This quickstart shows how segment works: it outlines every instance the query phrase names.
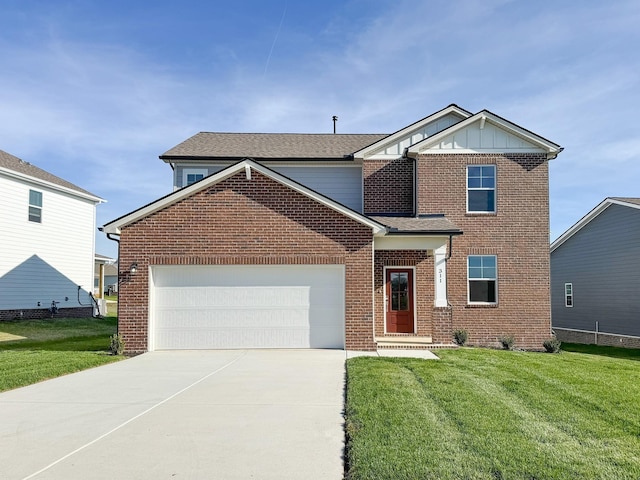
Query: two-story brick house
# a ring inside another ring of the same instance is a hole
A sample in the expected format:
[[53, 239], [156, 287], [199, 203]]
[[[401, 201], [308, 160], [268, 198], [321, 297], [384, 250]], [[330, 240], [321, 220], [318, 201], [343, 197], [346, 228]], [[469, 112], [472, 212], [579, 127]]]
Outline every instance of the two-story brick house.
[[556, 144], [485, 110], [475, 114], [453, 104], [390, 135], [198, 133], [159, 157], [173, 168], [174, 192], [103, 226], [106, 233], [120, 241], [120, 328], [130, 352], [160, 349], [205, 348], [340, 348], [369, 350], [387, 347], [425, 347], [451, 343], [453, 330], [468, 329], [471, 344], [495, 345], [500, 335], [514, 335], [519, 347], [538, 349], [550, 334], [548, 164], [562, 149]]

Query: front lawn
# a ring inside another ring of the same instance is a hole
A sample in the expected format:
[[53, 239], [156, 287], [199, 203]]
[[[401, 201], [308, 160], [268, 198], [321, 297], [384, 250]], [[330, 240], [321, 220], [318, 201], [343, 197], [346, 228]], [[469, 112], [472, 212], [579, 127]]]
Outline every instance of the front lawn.
[[16, 388], [47, 379], [116, 361], [124, 357], [111, 356], [107, 351], [109, 346], [109, 338], [116, 330], [117, 321], [114, 316], [101, 319], [94, 318], [74, 319], [49, 319], [0, 322], [0, 391]]
[[636, 360], [578, 353], [549, 354], [478, 349], [438, 350], [439, 361], [361, 357], [347, 360], [347, 479], [639, 479], [640, 473], [640, 363]]

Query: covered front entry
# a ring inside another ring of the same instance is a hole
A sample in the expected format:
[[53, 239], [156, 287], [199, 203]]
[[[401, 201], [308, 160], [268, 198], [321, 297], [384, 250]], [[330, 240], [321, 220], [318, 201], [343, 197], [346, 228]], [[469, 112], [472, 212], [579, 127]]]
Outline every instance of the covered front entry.
[[300, 348], [345, 348], [345, 271], [343, 265], [256, 265], [192, 266], [171, 266], [155, 266], [151, 268], [149, 344], [151, 350], [170, 349]]
[[386, 333], [415, 333], [414, 306], [414, 270], [407, 268], [390, 268], [386, 270], [385, 278], [386, 320]]

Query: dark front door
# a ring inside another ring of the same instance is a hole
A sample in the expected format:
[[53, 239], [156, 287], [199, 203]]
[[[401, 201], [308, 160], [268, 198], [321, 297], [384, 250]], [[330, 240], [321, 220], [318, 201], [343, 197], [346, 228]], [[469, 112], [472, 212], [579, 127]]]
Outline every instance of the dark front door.
[[386, 269], [386, 329], [387, 333], [414, 333], [414, 316], [413, 307], [414, 303], [413, 292], [413, 269]]

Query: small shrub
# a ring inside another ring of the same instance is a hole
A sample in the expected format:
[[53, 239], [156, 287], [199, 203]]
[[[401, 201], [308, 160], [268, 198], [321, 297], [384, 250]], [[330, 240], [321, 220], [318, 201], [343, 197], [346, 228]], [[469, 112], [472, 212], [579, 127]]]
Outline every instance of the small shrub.
[[559, 341], [555, 336], [548, 339], [543, 342], [543, 345], [545, 349], [548, 353], [557, 353], [560, 351], [561, 345], [561, 341]]
[[453, 335], [455, 343], [461, 346], [465, 345], [468, 339], [468, 331], [463, 329], [454, 330]]
[[499, 340], [505, 350], [511, 350], [514, 348], [515, 342], [515, 337], [512, 335], [504, 335], [499, 338]]
[[113, 355], [122, 355], [124, 351], [125, 346], [125, 342], [120, 334], [115, 334], [110, 337], [110, 343], [109, 352]]

